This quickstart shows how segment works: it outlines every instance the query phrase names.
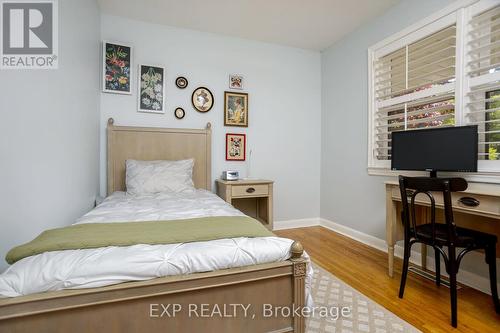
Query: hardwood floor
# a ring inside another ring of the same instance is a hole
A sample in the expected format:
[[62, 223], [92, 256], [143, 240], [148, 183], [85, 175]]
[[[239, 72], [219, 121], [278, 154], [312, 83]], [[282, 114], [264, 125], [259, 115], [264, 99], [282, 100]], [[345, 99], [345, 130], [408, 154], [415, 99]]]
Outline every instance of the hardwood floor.
[[490, 296], [465, 286], [458, 291], [458, 328], [454, 329], [450, 324], [450, 306], [449, 289], [443, 286], [438, 287], [432, 282], [409, 272], [403, 300], [398, 297], [402, 261], [396, 258], [394, 279], [387, 276], [387, 254], [322, 227], [312, 227], [274, 231], [280, 236], [300, 241], [314, 262], [318, 264], [351, 286], [424, 332], [500, 332], [500, 316], [495, 313], [492, 301]]

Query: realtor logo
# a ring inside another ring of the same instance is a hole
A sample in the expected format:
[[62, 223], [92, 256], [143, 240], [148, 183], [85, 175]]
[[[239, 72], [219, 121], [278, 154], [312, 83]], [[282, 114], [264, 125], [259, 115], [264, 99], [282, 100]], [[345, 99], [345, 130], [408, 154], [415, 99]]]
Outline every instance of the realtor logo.
[[58, 65], [58, 49], [57, 0], [44, 0], [24, 1], [0, 0], [1, 34], [0, 32], [1, 42], [1, 56], [0, 69], [57, 69]]

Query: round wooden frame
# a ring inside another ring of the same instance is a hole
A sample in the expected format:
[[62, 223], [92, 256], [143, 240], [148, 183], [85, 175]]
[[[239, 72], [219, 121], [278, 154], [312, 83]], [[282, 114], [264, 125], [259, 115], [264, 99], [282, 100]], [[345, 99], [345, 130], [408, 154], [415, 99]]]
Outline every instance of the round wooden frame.
[[[174, 110], [174, 116], [178, 119], [183, 119], [185, 116], [185, 110], [183, 109], [184, 108], [178, 107]], [[178, 110], [182, 111], [182, 116], [178, 116], [177, 113]]]
[[[177, 77], [175, 81], [176, 86], [180, 89], [185, 89], [188, 85], [189, 83], [186, 77], [180, 76], [181, 77]], [[182, 81], [184, 80], [185, 84], [184, 85], [179, 82], [183, 82]]]
[[[204, 113], [209, 112], [212, 108], [215, 102], [214, 97], [212, 93], [208, 88], [202, 86], [197, 88], [193, 91], [193, 92], [191, 96], [191, 102], [195, 110], [196, 110], [199, 112]], [[201, 110], [197, 107], [193, 101], [194, 97], [197, 91], [202, 90], [202, 89], [207, 91], [210, 95], [212, 103], [211, 104], [209, 108], [205, 110]]]

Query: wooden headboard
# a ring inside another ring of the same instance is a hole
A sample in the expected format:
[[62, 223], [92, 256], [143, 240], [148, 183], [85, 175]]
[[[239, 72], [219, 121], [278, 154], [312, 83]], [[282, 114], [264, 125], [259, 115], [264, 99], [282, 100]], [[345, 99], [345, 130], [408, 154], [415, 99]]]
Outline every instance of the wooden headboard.
[[142, 127], [115, 126], [113, 118], [109, 118], [107, 128], [107, 195], [111, 194], [115, 191], [125, 191], [125, 163], [126, 159], [145, 160], [178, 160], [191, 158], [195, 160], [193, 172], [193, 181], [196, 188], [211, 190], [211, 124], [207, 123], [206, 129], [174, 129]]

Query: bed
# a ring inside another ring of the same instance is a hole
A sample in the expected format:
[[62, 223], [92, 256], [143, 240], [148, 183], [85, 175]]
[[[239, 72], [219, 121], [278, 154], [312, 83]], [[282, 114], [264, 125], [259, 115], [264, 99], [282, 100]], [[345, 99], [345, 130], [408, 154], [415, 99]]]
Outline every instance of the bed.
[[[0, 331], [17, 332], [35, 331], [40, 332], [97, 332], [124, 332], [131, 331], [152, 332], [169, 330], [190, 332], [205, 330], [221, 332], [304, 332], [304, 317], [278, 315], [263, 318], [262, 305], [267, 304], [292, 308], [304, 306], [306, 301], [305, 284], [307, 269], [302, 247], [300, 243], [270, 237], [266, 242], [249, 243], [244, 240], [217, 239], [218, 244], [198, 242], [179, 245], [139, 245], [131, 252], [126, 248], [112, 248], [113, 254], [103, 253], [101, 257], [109, 259], [105, 267], [116, 266], [112, 275], [97, 271], [94, 279], [85, 279], [86, 266], [78, 260], [57, 257], [58, 253], [43, 253], [48, 261], [26, 264], [27, 269], [34, 269], [34, 275], [42, 275], [52, 282], [58, 277], [49, 277], [51, 270], [44, 271], [44, 263], [57, 262], [73, 274], [61, 284], [35, 287], [37, 279], [33, 278], [23, 297], [13, 292], [10, 296], [16, 297], [0, 299]], [[211, 194], [211, 128], [209, 123], [204, 130], [148, 128], [116, 126], [110, 118], [107, 127], [108, 198], [94, 210], [79, 220], [78, 224], [120, 221], [123, 217], [133, 221], [175, 219], [197, 216], [240, 216], [239, 212]], [[125, 160], [181, 160], [194, 158], [193, 181], [197, 189], [194, 193], [171, 196], [166, 195], [146, 196], [131, 203], [125, 193]], [[172, 319], [172, 312], [164, 309], [170, 305], [186, 309], [192, 304], [200, 306], [208, 303], [213, 311], [214, 305], [249, 304], [251, 312], [229, 316], [225, 311], [222, 315], [203, 316], [201, 311], [178, 311]], [[153, 250], [162, 255], [170, 254], [169, 265], [146, 264], [141, 260], [146, 252]], [[204, 253], [194, 260], [197, 264], [189, 268], [183, 255], [185, 251]], [[116, 274], [121, 265], [132, 269], [133, 275]], [[192, 210], [186, 209], [192, 201], [204, 202], [205, 206]], [[239, 256], [239, 263], [235, 263], [234, 253], [252, 254]], [[85, 256], [85, 251], [76, 251], [74, 257]], [[271, 256], [270, 248], [280, 248]], [[157, 211], [151, 210], [155, 205], [162, 208]], [[38, 290], [50, 290], [42, 293], [32, 293]], [[210, 260], [204, 260], [211, 250]], [[137, 205], [150, 208], [140, 210]], [[155, 278], [155, 272], [162, 276]], [[17, 285], [14, 290], [23, 289]]]

